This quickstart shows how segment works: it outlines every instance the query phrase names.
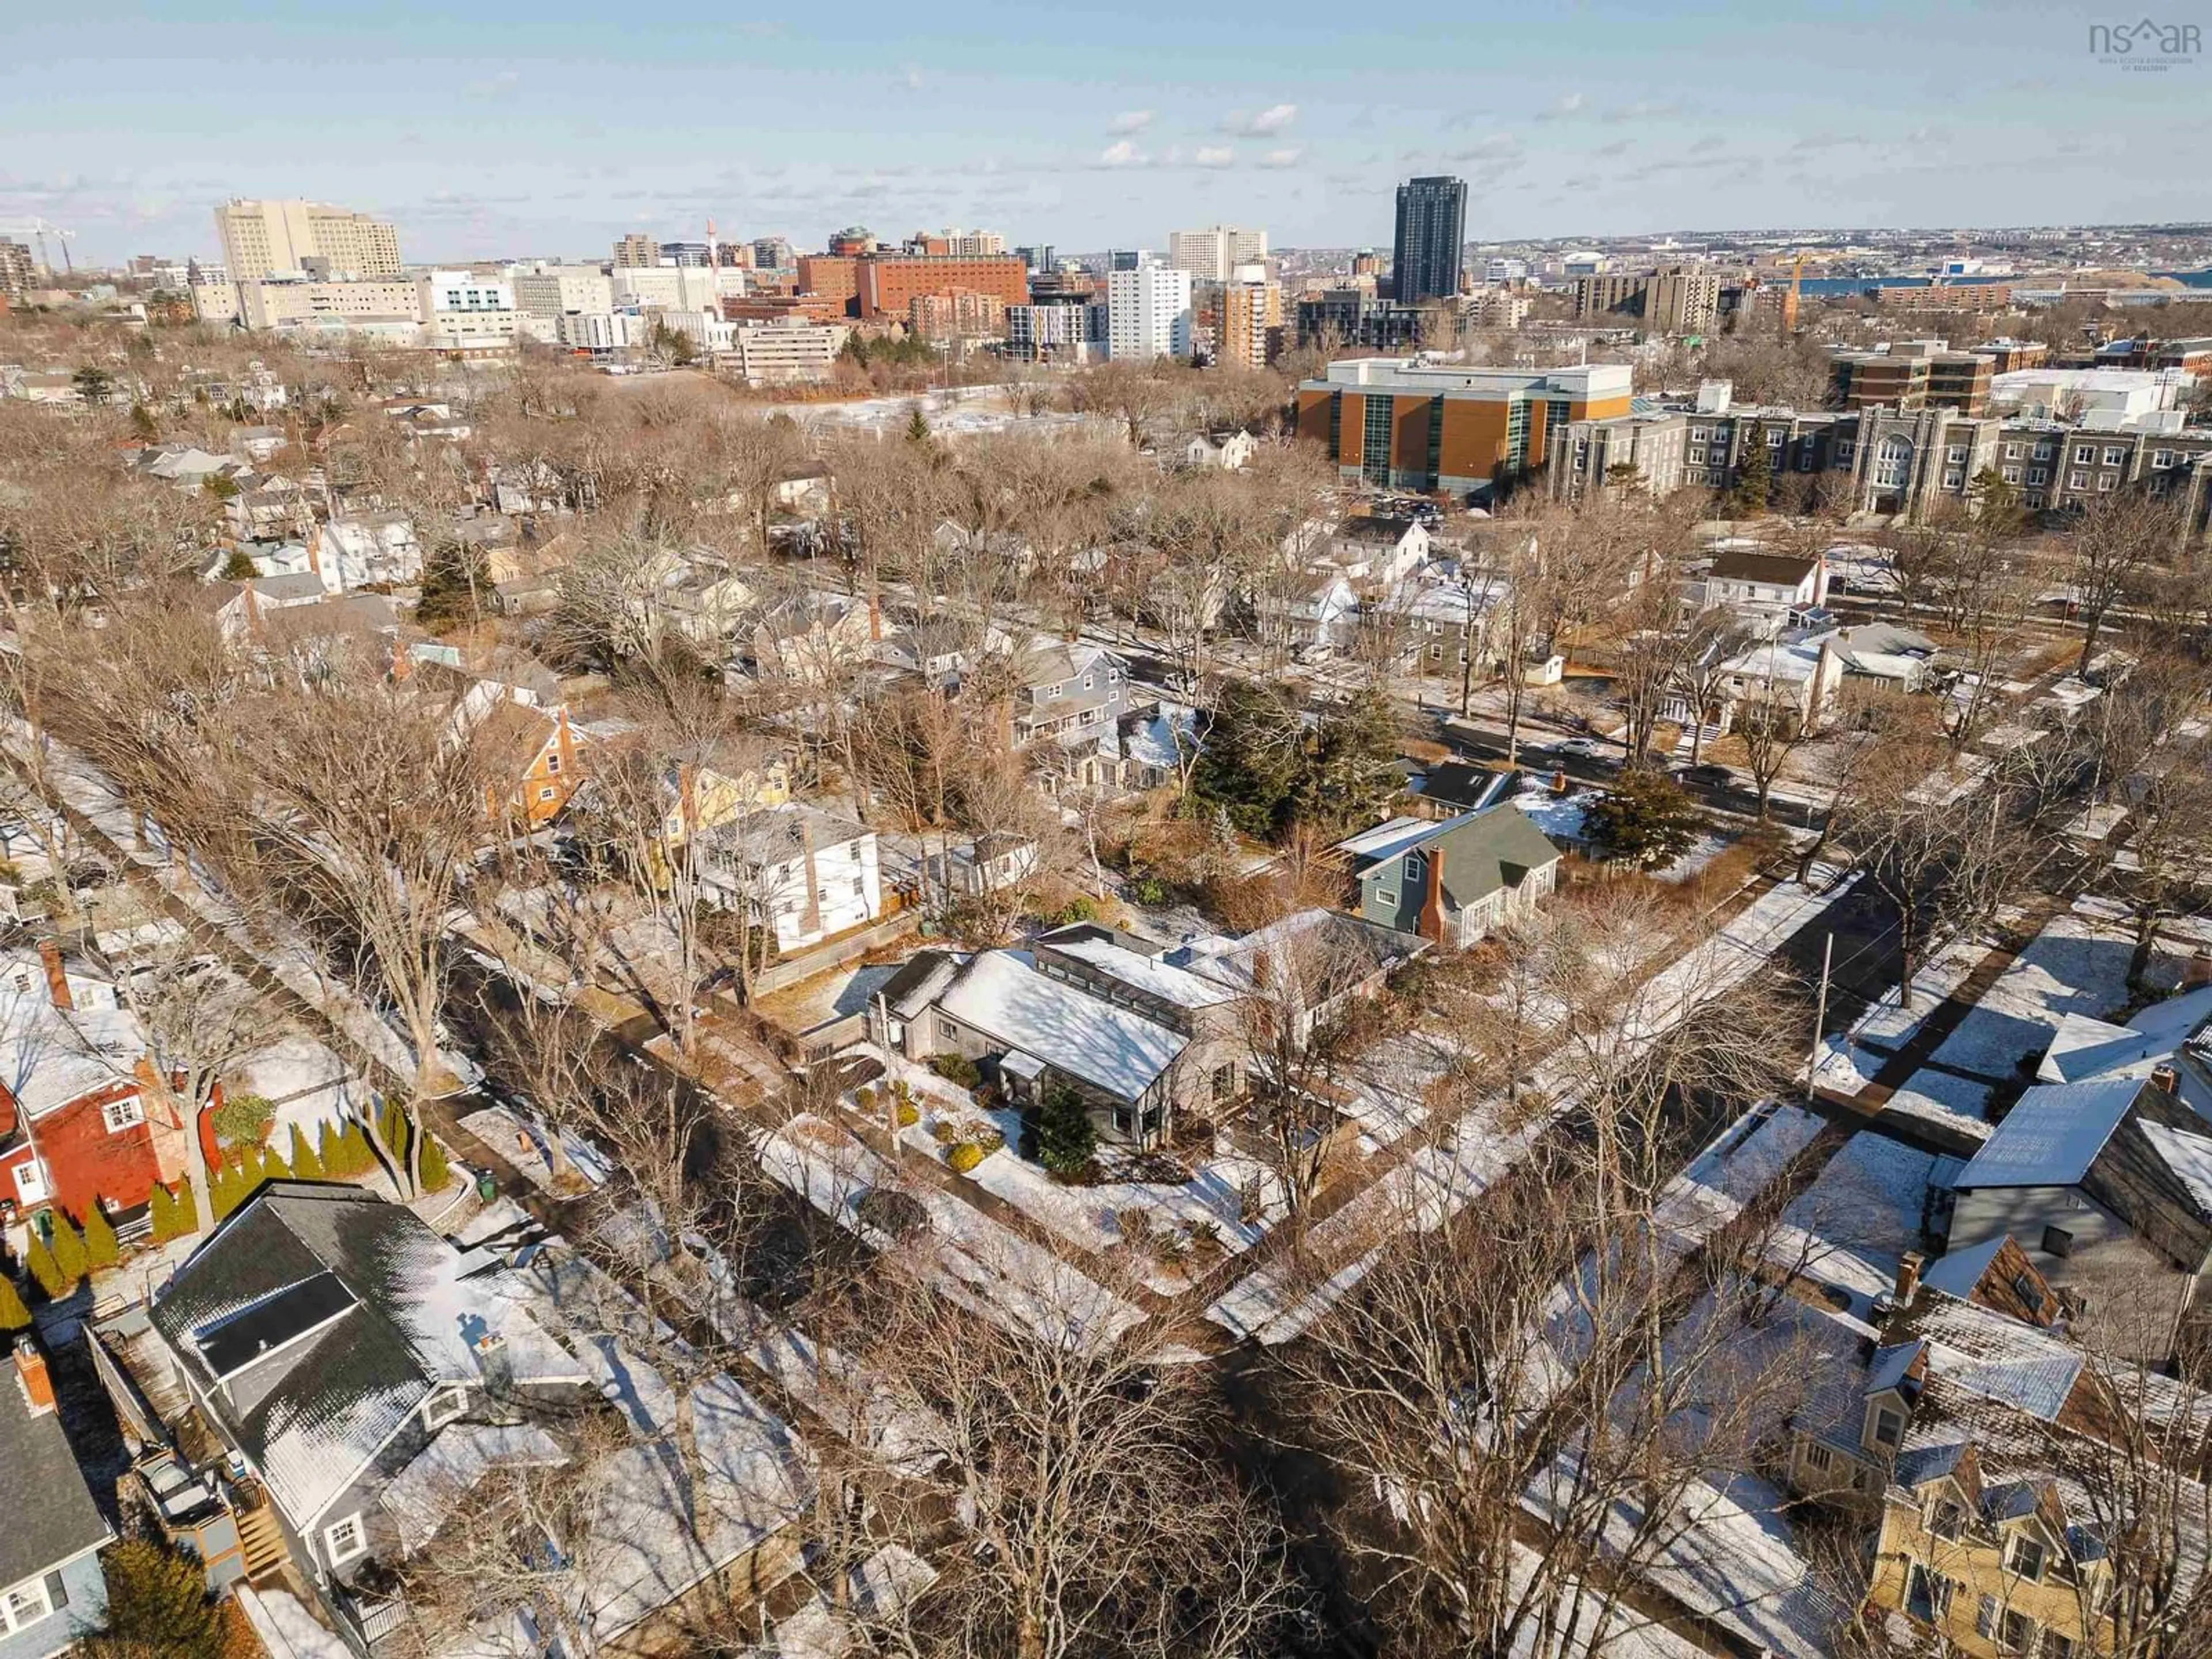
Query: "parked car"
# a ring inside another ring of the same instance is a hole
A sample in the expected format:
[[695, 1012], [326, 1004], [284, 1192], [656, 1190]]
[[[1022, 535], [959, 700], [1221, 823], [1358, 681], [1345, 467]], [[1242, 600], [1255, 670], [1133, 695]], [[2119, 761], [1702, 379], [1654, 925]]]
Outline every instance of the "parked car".
[[1735, 775], [1729, 766], [1713, 763], [1704, 763], [1681, 768], [1676, 774], [1679, 781], [1706, 787], [1725, 787], [1732, 786], [1735, 781]]
[[1599, 739], [1585, 736], [1566, 738], [1547, 745], [1551, 751], [1559, 754], [1594, 759], [1607, 757], [1610, 752], [1608, 745]]

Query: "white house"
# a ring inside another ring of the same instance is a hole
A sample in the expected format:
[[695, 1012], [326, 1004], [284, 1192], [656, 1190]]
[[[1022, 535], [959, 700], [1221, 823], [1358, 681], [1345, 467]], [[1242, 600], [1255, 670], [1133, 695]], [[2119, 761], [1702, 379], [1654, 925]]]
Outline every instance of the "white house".
[[1249, 463], [1256, 451], [1257, 442], [1249, 430], [1240, 428], [1234, 431], [1195, 434], [1185, 444], [1182, 457], [1185, 465], [1194, 468], [1212, 467], [1225, 471], [1239, 471]]
[[1428, 561], [1431, 542], [1426, 526], [1415, 517], [1359, 516], [1342, 521], [1330, 536], [1325, 557], [1353, 582], [1369, 587], [1389, 588], [1408, 578]]
[[423, 570], [422, 552], [410, 521], [404, 514], [386, 512], [336, 518], [310, 532], [307, 543], [313, 562], [329, 592], [344, 592], [377, 585], [404, 586], [419, 582]]
[[1806, 557], [1750, 550], [1729, 550], [1717, 556], [1705, 577], [1703, 605], [1726, 608], [1749, 620], [1778, 630], [1792, 618], [1826, 605], [1829, 577], [1823, 556]]
[[805, 805], [793, 803], [747, 811], [702, 832], [707, 888], [726, 907], [747, 910], [756, 921], [773, 926], [779, 953], [788, 955], [879, 917], [883, 908], [878, 844], [872, 831]]

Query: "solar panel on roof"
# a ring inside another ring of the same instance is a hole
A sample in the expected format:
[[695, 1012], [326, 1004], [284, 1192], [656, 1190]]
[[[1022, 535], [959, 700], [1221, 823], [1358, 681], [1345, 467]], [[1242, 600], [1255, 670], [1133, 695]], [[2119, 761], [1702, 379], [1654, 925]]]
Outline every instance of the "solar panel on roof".
[[217, 1379], [228, 1377], [264, 1354], [344, 1313], [356, 1304], [355, 1297], [336, 1274], [325, 1270], [289, 1286], [194, 1333], [194, 1341], [206, 1364]]

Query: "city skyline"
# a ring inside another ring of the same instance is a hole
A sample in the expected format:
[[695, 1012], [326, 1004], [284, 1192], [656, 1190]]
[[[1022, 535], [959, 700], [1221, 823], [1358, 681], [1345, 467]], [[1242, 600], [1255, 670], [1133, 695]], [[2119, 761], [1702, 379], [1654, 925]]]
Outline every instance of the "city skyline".
[[[2191, 160], [2207, 135], [2203, 62], [2145, 75], [2098, 60], [2082, 15], [2040, 3], [2009, 9], [2004, 30], [1969, 6], [1778, 19], [1744, 4], [1710, 9], [1586, 6], [1558, 14], [1376, 22], [1347, 64], [1330, 14], [1297, 4], [1262, 38], [1237, 21], [1144, 3], [1112, 38], [1071, 39], [1066, 21], [994, 3], [927, 30], [866, 6], [829, 21], [720, 19], [687, 4], [609, 34], [598, 15], [556, 3], [526, 27], [399, 5], [358, 24], [189, 3], [125, 21], [127, 49], [52, 15], [18, 25], [15, 88], [1, 120], [0, 222], [41, 216], [76, 232], [76, 255], [98, 264], [145, 252], [213, 256], [212, 205], [228, 197], [310, 197], [392, 218], [412, 260], [598, 252], [628, 229], [694, 240], [712, 216], [727, 236], [787, 235], [802, 247], [856, 220], [892, 237], [927, 225], [981, 224], [1069, 250], [1164, 245], [1170, 229], [1224, 222], [1267, 226], [1276, 246], [1389, 246], [1395, 185], [1419, 173], [1467, 178], [1469, 239], [1624, 234], [1686, 225], [2118, 222], [2212, 217]], [[1871, 39], [1898, 42], [1895, 59], [1869, 58]]]

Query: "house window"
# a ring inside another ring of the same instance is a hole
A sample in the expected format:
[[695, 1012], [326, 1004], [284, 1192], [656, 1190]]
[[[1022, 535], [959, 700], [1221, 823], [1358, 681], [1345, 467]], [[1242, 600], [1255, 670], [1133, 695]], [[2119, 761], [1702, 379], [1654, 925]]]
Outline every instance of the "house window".
[[1816, 1443], [1808, 1442], [1803, 1449], [1803, 1461], [1808, 1468], [1820, 1473], [1826, 1473], [1832, 1468], [1835, 1461], [1834, 1455], [1826, 1447]]
[[2098, 487], [2100, 493], [2112, 491], [2115, 487], [2117, 481], [2116, 476], [2109, 473], [2100, 476]]
[[940, 1017], [937, 1025], [939, 1041], [956, 1043], [959, 1039], [959, 1028], [953, 1021]]
[[143, 1103], [135, 1095], [126, 1098], [109, 1103], [103, 1107], [103, 1118], [107, 1133], [116, 1133], [144, 1122]]
[[325, 1535], [327, 1555], [331, 1565], [336, 1565], [364, 1553], [368, 1547], [362, 1516], [357, 1512], [328, 1526]]
[[2048, 469], [2041, 466], [2035, 466], [2029, 469], [2027, 481], [2033, 485], [2041, 485], [2048, 481]]
[[2025, 1613], [2014, 1609], [2007, 1609], [2002, 1615], [1998, 1645], [2005, 1650], [2026, 1654], [2033, 1650], [2038, 1630], [2036, 1621]]
[[434, 1391], [426, 1401], [422, 1410], [425, 1428], [434, 1431], [443, 1425], [465, 1415], [468, 1406], [468, 1390], [465, 1385], [453, 1385]]
[[2041, 1582], [2046, 1565], [2046, 1553], [2040, 1540], [2021, 1533], [2013, 1539], [2008, 1556], [2007, 1565], [2011, 1571], [2030, 1582]]
[[2069, 487], [2076, 489], [2086, 489], [2087, 483], [2087, 476], [2086, 472], [2077, 470], [2069, 473]]
[[1083, 679], [1082, 684], [1084, 690], [1088, 690], [1094, 688], [1094, 676], [1087, 673]]
[[1397, 902], [1398, 896], [1395, 889], [1376, 888], [1375, 891], [1375, 897], [1377, 902], [1394, 906]]
[[1995, 1596], [1984, 1594], [1978, 1600], [1976, 1623], [1977, 1633], [1985, 1638], [1993, 1638], [1996, 1633], [1997, 1620], [1997, 1604]]
[[[45, 1582], [32, 1581], [9, 1589], [0, 1600], [0, 1619], [4, 1619], [5, 1628], [12, 1632], [47, 1617], [54, 1609]], [[50, 1578], [58, 1579], [58, 1575], [49, 1575]]]
[[2003, 481], [2009, 484], [2018, 484], [2021, 481], [2021, 469], [2014, 466], [2008, 466], [2002, 469], [2001, 476]]
[[2126, 458], [2126, 452], [2123, 448], [2113, 447], [2106, 448], [2103, 453], [2103, 464], [2108, 466], [2118, 466], [2124, 464]]
[[1232, 1062], [1216, 1067], [1211, 1075], [1210, 1088], [1212, 1097], [1218, 1102], [1226, 1101], [1234, 1096], [1237, 1084], [1237, 1067]]
[[554, 787], [547, 786], [540, 788], [538, 793], [538, 799], [542, 802], [550, 802], [557, 797], [557, 791]]
[[1904, 1425], [1901, 1413], [1886, 1407], [1876, 1409], [1874, 1425], [1874, 1438], [1879, 1445], [1893, 1448], [1900, 1444]]
[[25, 1204], [33, 1204], [46, 1200], [48, 1191], [40, 1166], [34, 1154], [15, 1168], [15, 1179], [19, 1195]]
[[556, 754], [550, 754], [546, 757], [545, 771], [550, 775], [558, 774], [561, 769], [561, 757]]
[[2016, 460], [2021, 458], [2022, 446], [2018, 443], [2008, 443], [2004, 446], [2003, 453], [2005, 459]]
[[1948, 1540], [1955, 1540], [1960, 1536], [1964, 1522], [1964, 1513], [1960, 1506], [1954, 1501], [1943, 1499], [1936, 1504], [1929, 1522], [1929, 1529], [1935, 1536]]
[[2154, 468], [2162, 470], [2171, 467], [2175, 461], [2172, 452], [2162, 450], [2154, 452], [2152, 460]]
[[2044, 1633], [2042, 1652], [2043, 1659], [2074, 1659], [2075, 1644], [2073, 1639], [2055, 1630], [2046, 1629]]

